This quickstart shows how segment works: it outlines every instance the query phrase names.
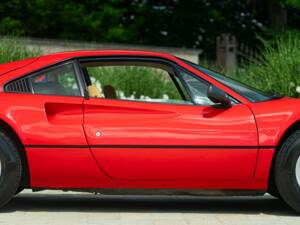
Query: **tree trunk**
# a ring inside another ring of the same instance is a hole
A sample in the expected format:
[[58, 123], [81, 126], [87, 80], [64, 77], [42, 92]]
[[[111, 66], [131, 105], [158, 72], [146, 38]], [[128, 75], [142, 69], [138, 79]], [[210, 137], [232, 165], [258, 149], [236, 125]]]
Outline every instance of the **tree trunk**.
[[281, 6], [279, 0], [268, 0], [268, 9], [269, 21], [270, 27], [276, 31], [285, 31], [287, 26], [287, 10]]

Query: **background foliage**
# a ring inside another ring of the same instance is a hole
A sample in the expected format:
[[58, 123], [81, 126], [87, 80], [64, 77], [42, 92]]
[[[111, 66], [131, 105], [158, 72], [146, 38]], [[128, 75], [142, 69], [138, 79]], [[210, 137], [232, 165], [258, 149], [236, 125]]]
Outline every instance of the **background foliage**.
[[113, 86], [118, 92], [122, 92], [123, 98], [142, 99], [146, 97], [161, 99], [166, 98], [177, 100], [182, 99], [177, 90], [173, 82], [165, 70], [159, 69], [155, 69], [150, 67], [138, 66], [125, 66], [127, 67], [119, 66], [105, 66], [100, 67], [89, 67], [88, 72], [92, 79], [92, 82], [103, 92], [103, 87], [107, 85]]
[[276, 30], [276, 23], [283, 21], [279, 18], [272, 28], [272, 18], [276, 18], [277, 13], [273, 10], [274, 6], [287, 8], [289, 17], [288, 26], [295, 28], [300, 22], [300, 16], [299, 12], [300, 6], [299, 0], [266, 0], [262, 1], [254, 0], [191, 0], [187, 1], [181, 0], [135, 0], [129, 1], [121, 0], [8, 0], [2, 0], [0, 6], [0, 34], [18, 35], [36, 37], [80, 40], [104, 42], [117, 42], [197, 48], [203, 50], [209, 58], [214, 58], [216, 37], [222, 33], [232, 33], [241, 41], [248, 45], [255, 46], [260, 45], [259, 37], [269, 38]]
[[37, 48], [29, 48], [27, 47], [23, 44], [14, 39], [7, 40], [3, 39], [0, 42], [0, 64], [3, 63], [34, 57], [38, 56], [42, 54], [41, 50]]
[[278, 36], [271, 41], [264, 43], [264, 47], [262, 51], [262, 58], [260, 61], [256, 61], [251, 64], [243, 66], [245, 68], [237, 68], [233, 71], [226, 71], [229, 75], [243, 82], [266, 92], [274, 92], [281, 95], [285, 95], [293, 97], [299, 97], [300, 91], [300, 32], [293, 31]]

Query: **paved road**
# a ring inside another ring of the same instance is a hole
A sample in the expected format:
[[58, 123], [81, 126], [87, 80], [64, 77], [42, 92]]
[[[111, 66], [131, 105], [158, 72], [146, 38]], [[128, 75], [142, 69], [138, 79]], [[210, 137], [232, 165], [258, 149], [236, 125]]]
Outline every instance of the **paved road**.
[[140, 225], [156, 225], [160, 224], [173, 225], [218, 225], [222, 224], [239, 225], [282, 225], [287, 224], [294, 225], [300, 225], [300, 216], [297, 215], [279, 200], [268, 196], [264, 197], [235, 197], [231, 198], [225, 197], [220, 198], [200, 197], [145, 197], [133, 196], [123, 197], [117, 196], [109, 197], [97, 196], [90, 194], [81, 194], [54, 192], [46, 192], [30, 193], [28, 191], [17, 196], [5, 207], [0, 212], [0, 224], [11, 225], [40, 225], [44, 224], [63, 225], [75, 225], [79, 224], [84, 225], [127, 225], [131, 224]]

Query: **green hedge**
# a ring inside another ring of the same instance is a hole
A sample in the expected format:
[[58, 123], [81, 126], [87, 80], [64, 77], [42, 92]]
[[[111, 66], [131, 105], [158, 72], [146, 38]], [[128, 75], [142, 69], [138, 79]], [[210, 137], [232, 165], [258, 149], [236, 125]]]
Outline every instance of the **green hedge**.
[[37, 48], [32, 48], [26, 47], [22, 42], [21, 44], [19, 40], [11, 38], [13, 39], [0, 39], [0, 64], [3, 63], [19, 60], [38, 56], [42, 54], [41, 50]]
[[233, 77], [249, 85], [265, 91], [293, 97], [299, 97], [300, 89], [300, 33], [292, 31], [277, 37], [274, 41], [265, 43], [264, 48], [262, 51], [262, 58], [259, 63], [258, 61], [244, 67], [244, 69], [239, 68], [228, 74]]
[[103, 68], [96, 67], [88, 69], [89, 74], [99, 83], [95, 84], [102, 87], [106, 85], [111, 85], [124, 95], [124, 97], [129, 98], [131, 97], [137, 99], [145, 97], [158, 98], [168, 97], [170, 99], [181, 99], [181, 98], [174, 84], [170, 78], [165, 74], [163, 70], [152, 69], [146, 67], [138, 66], [116, 67], [111, 66], [107, 67], [101, 67]]

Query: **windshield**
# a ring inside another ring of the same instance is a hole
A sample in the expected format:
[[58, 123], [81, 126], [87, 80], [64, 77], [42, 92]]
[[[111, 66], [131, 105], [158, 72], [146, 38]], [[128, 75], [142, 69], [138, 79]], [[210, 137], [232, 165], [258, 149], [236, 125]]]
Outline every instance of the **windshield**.
[[189, 65], [203, 73], [209, 76], [218, 81], [224, 85], [228, 87], [247, 99], [252, 102], [259, 102], [266, 101], [274, 99], [281, 97], [273, 94], [268, 94], [264, 93], [261, 91], [244, 84], [233, 79], [215, 72], [201, 67], [198, 65], [188, 61], [181, 59], [182, 60]]

